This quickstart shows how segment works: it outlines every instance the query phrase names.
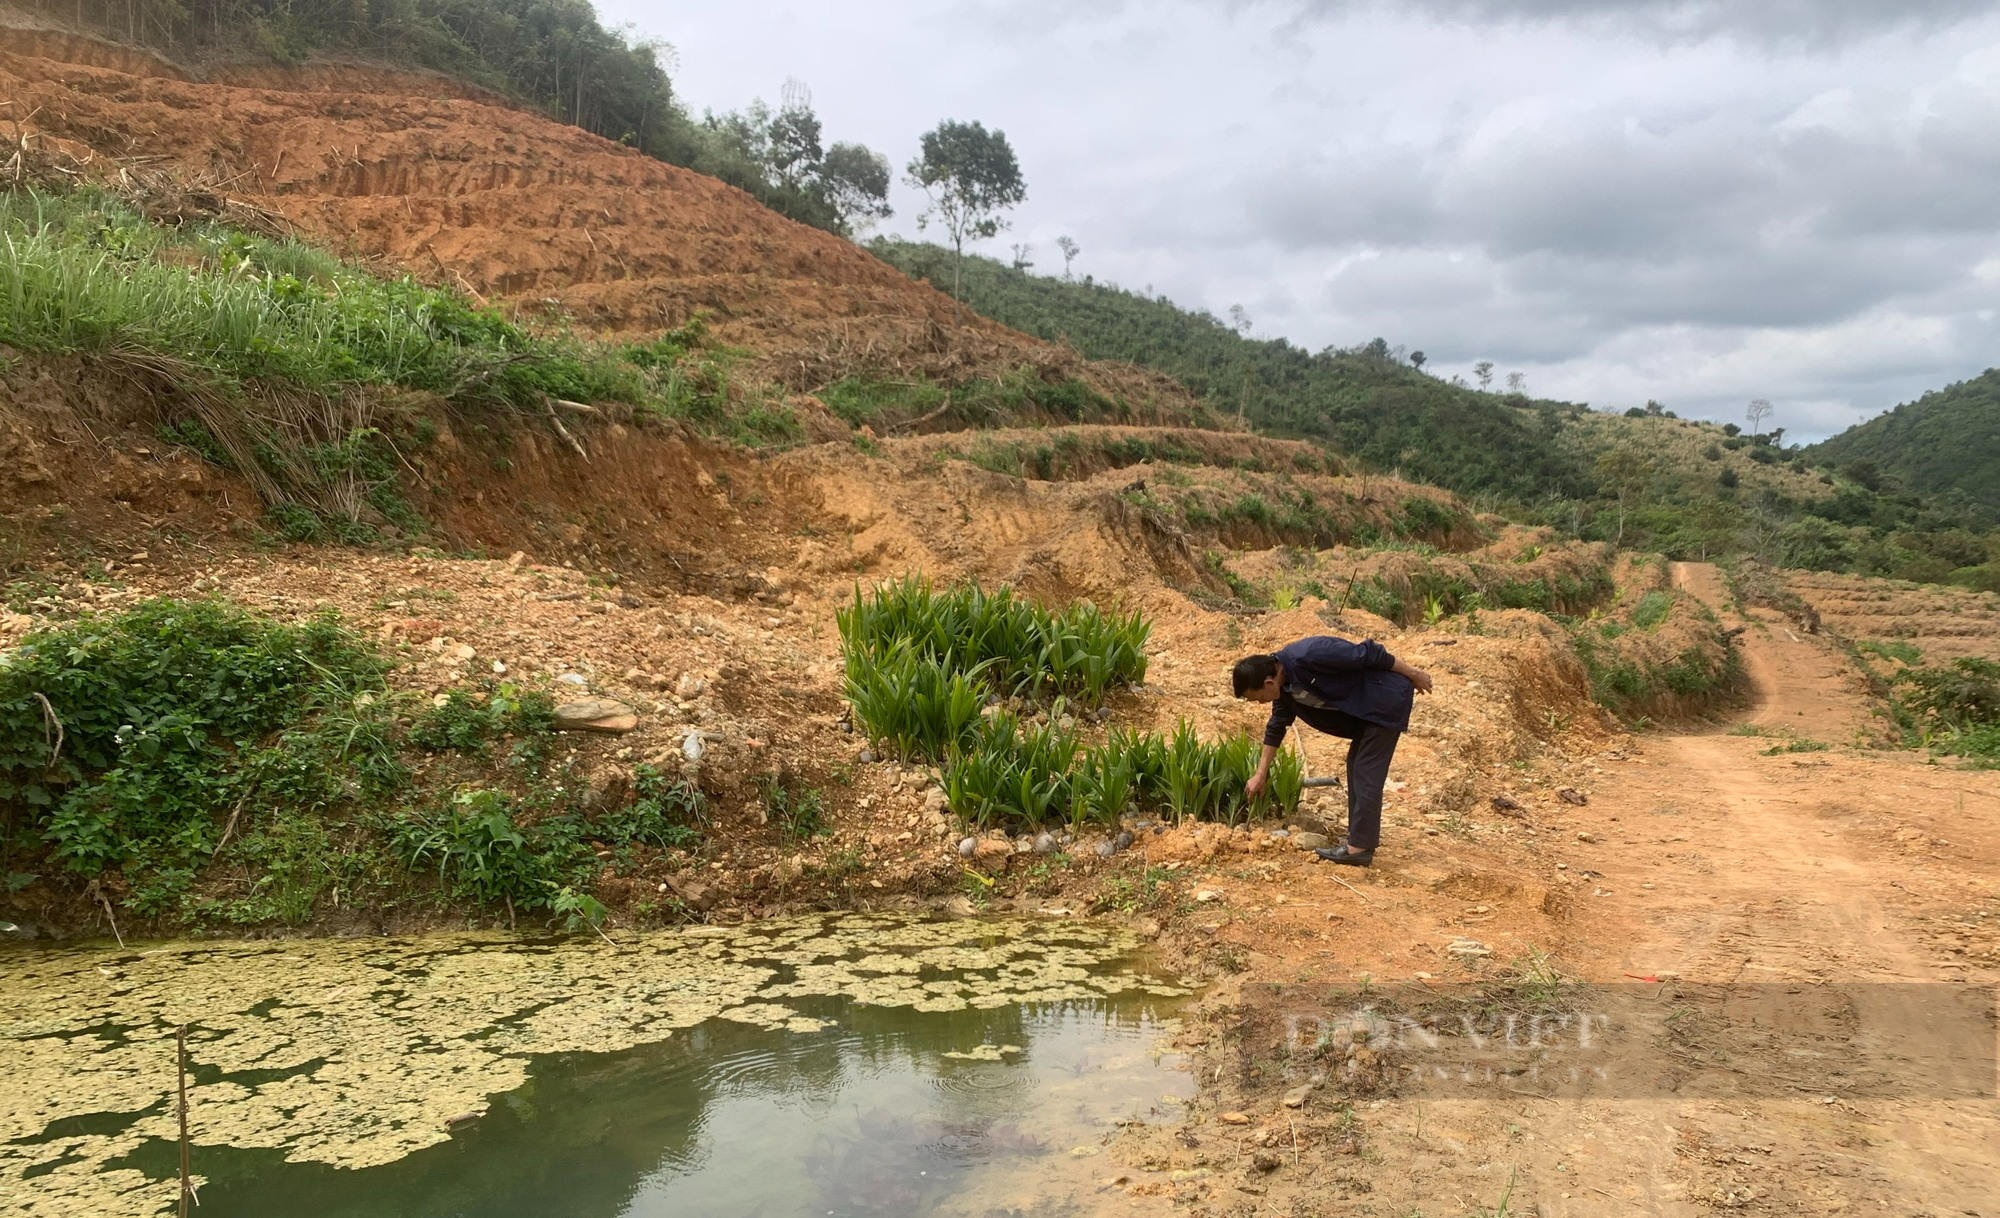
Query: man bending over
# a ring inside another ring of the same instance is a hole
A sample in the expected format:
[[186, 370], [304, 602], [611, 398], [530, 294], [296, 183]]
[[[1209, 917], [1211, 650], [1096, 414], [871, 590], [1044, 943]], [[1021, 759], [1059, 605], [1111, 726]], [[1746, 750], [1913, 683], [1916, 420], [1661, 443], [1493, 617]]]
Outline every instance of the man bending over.
[[1369, 866], [1379, 841], [1384, 788], [1399, 737], [1407, 728], [1415, 691], [1431, 692], [1431, 675], [1398, 659], [1373, 640], [1356, 643], [1327, 635], [1302, 639], [1272, 654], [1248, 656], [1235, 664], [1231, 678], [1236, 698], [1272, 704], [1258, 767], [1246, 784], [1246, 793], [1254, 798], [1264, 791], [1271, 765], [1288, 729], [1296, 718], [1323, 732], [1350, 740], [1346, 761], [1348, 823], [1346, 839], [1337, 846], [1315, 850], [1319, 857], [1340, 864]]

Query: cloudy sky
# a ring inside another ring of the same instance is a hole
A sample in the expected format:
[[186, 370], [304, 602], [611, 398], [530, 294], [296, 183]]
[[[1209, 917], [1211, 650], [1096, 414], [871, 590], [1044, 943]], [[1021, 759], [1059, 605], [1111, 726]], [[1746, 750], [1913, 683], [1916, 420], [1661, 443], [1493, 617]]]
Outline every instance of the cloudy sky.
[[[777, 99], [787, 77], [807, 82], [830, 139], [861, 140], [904, 165], [923, 131], [945, 117], [979, 120], [1006, 131], [1022, 161], [1030, 196], [988, 252], [1005, 258], [1012, 241], [1031, 242], [1039, 270], [1061, 270], [1055, 239], [1069, 233], [1084, 247], [1075, 270], [1221, 314], [1242, 303], [1259, 334], [1318, 349], [1377, 337], [1428, 353], [1433, 370], [1466, 373], [1481, 358], [1526, 375], [1529, 391], [1619, 409], [1655, 398], [1684, 415], [1737, 420], [1750, 398], [1769, 398], [1792, 439], [1817, 438], [1993, 364], [2000, 331], [2000, 0], [872, 0], [866, 3], [736, 0], [728, 5], [598, 0], [603, 16], [674, 44], [681, 92], [697, 109]], [[913, 235], [921, 197], [900, 186], [887, 232]]]

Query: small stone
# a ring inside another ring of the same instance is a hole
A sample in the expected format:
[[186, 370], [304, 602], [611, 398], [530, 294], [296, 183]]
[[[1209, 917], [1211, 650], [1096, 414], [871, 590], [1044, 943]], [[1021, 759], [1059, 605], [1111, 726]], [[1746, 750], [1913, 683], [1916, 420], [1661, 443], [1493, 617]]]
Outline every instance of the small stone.
[[872, 764], [877, 761], [877, 754], [870, 748], [863, 748], [857, 756], [857, 760], [862, 764]]
[[494, 675], [504, 675], [508, 672], [508, 667], [504, 661], [496, 660], [491, 663], [491, 670]]
[[1594, 843], [1598, 840], [1595, 835], [1588, 832], [1578, 832], [1575, 837], [1579, 842], [1588, 843]]
[[1127, 849], [1137, 840], [1132, 832], [1121, 830], [1112, 841], [1114, 852]]
[[1279, 1156], [1269, 1151], [1258, 1151], [1252, 1156], [1251, 1167], [1255, 1173], [1267, 1173], [1277, 1170], [1281, 1165], [1282, 1161]]
[[579, 673], [567, 672], [557, 676], [557, 682], [579, 687], [587, 687], [587, 679]]
[[556, 730], [597, 732], [617, 734], [630, 731], [637, 727], [638, 719], [636, 710], [628, 704], [612, 699], [591, 699], [559, 704], [554, 712]]
[[1036, 853], [1047, 855], [1055, 853], [1059, 847], [1058, 841], [1052, 834], [1045, 832], [1034, 838], [1033, 848]]
[[1285, 1092], [1281, 1098], [1281, 1103], [1285, 1108], [1294, 1109], [1302, 1108], [1313, 1090], [1312, 1084], [1306, 1083], [1293, 1088]]
[[1587, 795], [1574, 788], [1562, 788], [1557, 791], [1557, 798], [1563, 802], [1575, 806], [1586, 806], [1589, 801]]
[[1268, 835], [1271, 840], [1288, 840], [1291, 835], [1287, 830], [1281, 829], [1275, 829], [1270, 831]]
[[964, 858], [971, 858], [975, 856], [979, 845], [979, 838], [968, 836], [959, 841], [957, 848], [959, 855]]
[[1479, 941], [1467, 938], [1462, 938], [1454, 940], [1446, 949], [1447, 954], [1460, 958], [1473, 958], [1486, 957], [1492, 954], [1491, 949]]
[[1015, 852], [1014, 844], [1004, 839], [988, 839], [976, 842], [974, 853], [975, 858], [985, 860], [1002, 859]]
[[708, 689], [706, 681], [692, 672], [686, 672], [681, 675], [675, 687], [676, 696], [684, 701], [697, 698]]
[[681, 751], [686, 759], [691, 762], [699, 762], [706, 751], [703, 740], [699, 734], [690, 734], [684, 740]]
[[1114, 840], [1109, 840], [1099, 843], [1095, 848], [1095, 853], [1102, 858], [1109, 858], [1116, 854], [1118, 848]]
[[1225, 895], [1219, 891], [1212, 889], [1199, 889], [1194, 895], [1195, 901], [1199, 903], [1212, 903], [1221, 901]]
[[703, 912], [713, 907], [717, 901], [717, 896], [714, 890], [696, 881], [675, 876], [669, 876], [666, 881], [676, 896], [690, 908]]
[[1300, 849], [1309, 850], [1328, 847], [1332, 844], [1330, 839], [1327, 835], [1311, 832], [1303, 832], [1293, 836], [1292, 841]]
[[1218, 1120], [1222, 1123], [1228, 1125], [1243, 1126], [1251, 1124], [1251, 1118], [1248, 1114], [1238, 1111], [1229, 1111], [1219, 1115]]

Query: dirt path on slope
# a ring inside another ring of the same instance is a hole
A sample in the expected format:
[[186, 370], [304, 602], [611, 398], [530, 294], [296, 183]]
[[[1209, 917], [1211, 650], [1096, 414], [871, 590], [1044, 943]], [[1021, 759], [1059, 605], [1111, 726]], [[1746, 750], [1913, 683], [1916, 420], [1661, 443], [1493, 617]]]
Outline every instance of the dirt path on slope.
[[[1829, 642], [1797, 633], [1773, 613], [1734, 613], [1714, 566], [1676, 563], [1673, 579], [1743, 631], [1739, 643], [1758, 696], [1746, 719], [1761, 735], [1719, 732], [1659, 737], [1594, 792], [1606, 820], [1596, 842], [1579, 844], [1594, 885], [1588, 937], [1600, 946], [1587, 968], [1592, 979], [1653, 976], [1727, 985], [1748, 1004], [1799, 993], [1843, 1011], [1848, 1046], [1919, 1035], [1935, 1010], [1969, 997], [1960, 983], [1979, 983], [1991, 1011], [1993, 867], [2000, 845], [1992, 828], [2000, 791], [1992, 776], [1939, 769], [1904, 754], [1810, 748], [1864, 738], [1870, 714], [1858, 677]], [[1746, 1213], [1798, 1214], [1878, 1211], [1925, 1215], [1991, 1213], [2000, 1182], [2000, 1115], [1991, 1099], [1949, 1100], [1917, 1086], [1899, 1099], [1844, 1098], [1831, 1068], [1820, 1081], [1791, 1062], [1764, 1060], [1727, 1035], [1732, 1071], [1788, 1081], [1749, 1103], [1633, 1103], [1604, 1116], [1624, 1149], [1604, 1166], [1669, 1186], [1642, 1197], [1621, 1189], [1628, 1212], [1689, 1213], [1716, 1206]], [[1961, 922], [1973, 929], [1964, 939], [1936, 933]], [[1819, 1084], [1825, 1095], [1775, 1098]], [[1992, 1096], [1991, 1035], [1983, 1090]]]

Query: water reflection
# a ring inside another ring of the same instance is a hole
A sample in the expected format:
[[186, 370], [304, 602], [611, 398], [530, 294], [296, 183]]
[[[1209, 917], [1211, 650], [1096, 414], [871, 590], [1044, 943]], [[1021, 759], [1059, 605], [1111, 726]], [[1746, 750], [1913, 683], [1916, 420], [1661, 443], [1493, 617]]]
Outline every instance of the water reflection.
[[[1172, 1112], [1172, 1098], [1192, 1095], [1192, 1084], [1174, 1059], [1154, 1060], [1162, 1000], [1126, 998], [933, 1013], [855, 1005], [840, 999], [794, 1005], [835, 1025], [810, 1033], [775, 1031], [715, 1019], [663, 1043], [612, 1054], [563, 1054], [538, 1059], [525, 1086], [495, 1099], [486, 1117], [449, 1141], [383, 1166], [354, 1170], [281, 1162], [276, 1152], [202, 1150], [198, 1165], [209, 1177], [200, 1211], [208, 1218], [284, 1213], [304, 1218], [479, 1216], [483, 1218], [684, 1218], [689, 1215], [763, 1215], [773, 1218], [1074, 1213], [1089, 1191], [1091, 1152], [1122, 1118]], [[155, 1143], [137, 1157], [158, 1160], [172, 1149]], [[165, 1171], [165, 1160], [135, 1165]]]

